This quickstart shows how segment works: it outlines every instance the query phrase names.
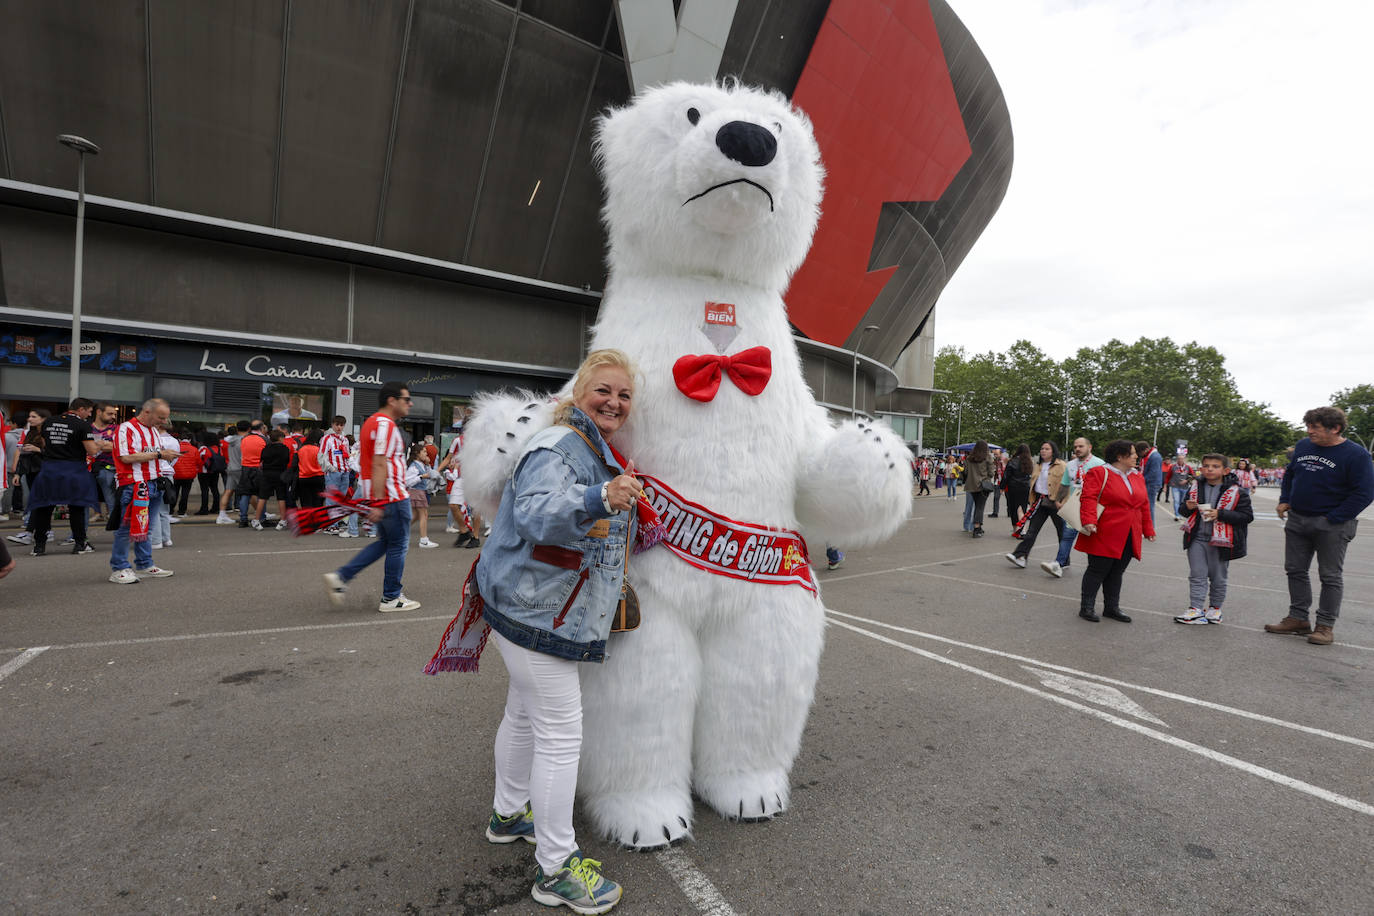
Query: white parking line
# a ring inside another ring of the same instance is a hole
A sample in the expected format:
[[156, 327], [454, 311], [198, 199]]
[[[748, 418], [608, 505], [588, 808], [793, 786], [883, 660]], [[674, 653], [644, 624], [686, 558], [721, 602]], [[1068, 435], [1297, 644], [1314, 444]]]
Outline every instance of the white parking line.
[[689, 901], [705, 916], [736, 916], [736, 911], [730, 906], [705, 874], [700, 871], [686, 854], [677, 848], [671, 847], [655, 853], [655, 857], [677, 884]]
[[1374, 742], [1268, 716], [1186, 695], [1124, 681], [992, 648], [953, 639], [838, 611], [827, 609], [827, 614], [842, 617], [868, 625], [881, 627], [921, 638], [1000, 657], [1019, 663], [1028, 663], [1042, 668], [1146, 693], [1165, 698], [1330, 739], [1374, 750]]
[[18, 670], [51, 647], [43, 646], [26, 649], [15, 658], [0, 666], [0, 680], [4, 679]]
[[231, 557], [262, 556], [270, 556], [335, 552], [355, 552], [361, 547], [352, 547], [348, 548], [325, 548], [317, 549], [283, 550], [248, 552], [236, 552], [220, 554], [218, 556]]
[[1066, 698], [939, 655], [832, 618], [831, 624], [931, 660], [1030, 694], [1169, 745], [1277, 784], [1365, 815], [1374, 816], [1374, 806], [1353, 798], [1346, 797], [1295, 778], [1214, 750]]

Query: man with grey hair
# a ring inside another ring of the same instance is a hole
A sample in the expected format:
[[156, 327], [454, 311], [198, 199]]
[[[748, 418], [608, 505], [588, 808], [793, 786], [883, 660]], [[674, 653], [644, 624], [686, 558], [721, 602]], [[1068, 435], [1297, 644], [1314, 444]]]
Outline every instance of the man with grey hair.
[[[112, 571], [109, 580], [116, 584], [137, 584], [141, 579], [170, 577], [173, 572], [154, 566], [149, 538], [150, 519], [155, 518], [161, 506], [161, 496], [157, 483], [159, 460], [176, 460], [180, 450], [163, 448], [157, 431], [170, 418], [170, 408], [166, 401], [155, 398], [145, 401], [137, 415], [119, 426], [115, 438], [114, 460], [118, 486], [117, 507], [112, 507], [107, 529], [114, 531], [110, 564]], [[135, 568], [131, 569], [128, 554], [131, 539], [135, 556]]]

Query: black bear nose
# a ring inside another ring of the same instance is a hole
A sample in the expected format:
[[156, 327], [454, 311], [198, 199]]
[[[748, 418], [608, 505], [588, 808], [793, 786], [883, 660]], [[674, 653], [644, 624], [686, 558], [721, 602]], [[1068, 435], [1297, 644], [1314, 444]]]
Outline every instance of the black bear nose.
[[716, 146], [729, 158], [746, 166], [757, 167], [769, 164], [775, 158], [777, 147], [777, 139], [768, 129], [755, 124], [742, 121], [733, 121], [721, 126], [716, 135]]

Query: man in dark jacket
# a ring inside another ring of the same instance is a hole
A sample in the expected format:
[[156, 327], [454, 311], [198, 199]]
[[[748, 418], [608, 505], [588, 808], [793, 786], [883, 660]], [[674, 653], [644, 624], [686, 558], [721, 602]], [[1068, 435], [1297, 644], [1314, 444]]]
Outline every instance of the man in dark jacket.
[[1207, 454], [1202, 457], [1199, 479], [1194, 481], [1183, 503], [1184, 509], [1189, 513], [1183, 536], [1183, 546], [1189, 561], [1190, 606], [1186, 613], [1174, 617], [1175, 622], [1186, 624], [1220, 624], [1223, 618], [1221, 608], [1226, 596], [1229, 561], [1246, 556], [1248, 525], [1254, 520], [1250, 496], [1230, 470], [1229, 459], [1221, 454]]
[[1141, 440], [1134, 444], [1138, 460], [1137, 469], [1144, 478], [1148, 494], [1152, 521], [1154, 521], [1155, 502], [1159, 491], [1163, 485], [1164, 479], [1161, 454], [1148, 442]]

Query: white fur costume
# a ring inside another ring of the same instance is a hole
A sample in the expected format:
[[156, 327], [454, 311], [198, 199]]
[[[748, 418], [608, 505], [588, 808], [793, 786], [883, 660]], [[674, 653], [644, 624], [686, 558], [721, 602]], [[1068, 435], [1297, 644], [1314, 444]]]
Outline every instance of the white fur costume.
[[[686, 498], [739, 521], [800, 530], [818, 557], [827, 542], [848, 548], [872, 544], [894, 534], [910, 510], [910, 456], [901, 440], [884, 425], [832, 424], [805, 384], [781, 294], [807, 251], [819, 216], [823, 171], [809, 121], [780, 95], [741, 87], [675, 84], [648, 90], [601, 120], [596, 149], [608, 193], [603, 215], [610, 234], [610, 277], [590, 346], [625, 350], [638, 367], [632, 413], [614, 441], [621, 452]], [[634, 847], [654, 847], [690, 834], [694, 793], [727, 818], [767, 819], [788, 807], [789, 777], [814, 692], [824, 627], [821, 598], [799, 586], [752, 583], [697, 570], [661, 546], [632, 557], [629, 570], [644, 612], [640, 630], [611, 637], [605, 664], [582, 666], [584, 735], [579, 791], [594, 822], [607, 836]], [[551, 421], [543, 398], [485, 398], [467, 429], [462, 461], [469, 500], [489, 519], [525, 439]], [[771, 349], [772, 376], [759, 396], [748, 396], [727, 377], [709, 403], [690, 399], [675, 386], [674, 361], [687, 354], [736, 353], [759, 345]], [[734, 304], [738, 329], [720, 352], [703, 329], [706, 302]]]

